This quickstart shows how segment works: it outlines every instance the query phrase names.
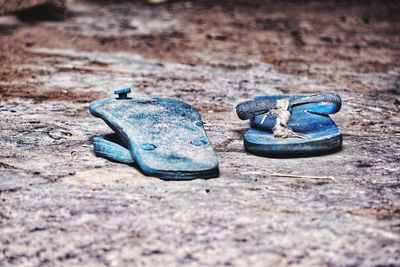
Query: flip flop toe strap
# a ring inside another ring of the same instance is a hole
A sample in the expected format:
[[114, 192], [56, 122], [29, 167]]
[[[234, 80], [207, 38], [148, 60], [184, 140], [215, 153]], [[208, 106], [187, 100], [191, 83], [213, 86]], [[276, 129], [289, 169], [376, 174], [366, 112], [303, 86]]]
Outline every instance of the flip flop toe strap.
[[276, 116], [276, 121], [275, 125], [272, 130], [273, 131], [273, 135], [274, 137], [279, 139], [294, 138], [308, 138], [308, 136], [303, 134], [294, 132], [293, 130], [288, 127], [288, 123], [291, 116], [291, 112], [289, 110], [289, 103], [290, 103], [289, 99], [279, 99], [276, 103], [276, 108], [271, 110], [263, 116], [265, 117], [269, 114], [272, 114]]
[[308, 108], [307, 107], [307, 111], [315, 113], [324, 114], [333, 114], [337, 112], [341, 109], [341, 99], [339, 95], [335, 93], [322, 93], [313, 95], [290, 99], [289, 107], [294, 107], [300, 105], [305, 104], [316, 103], [312, 106]]

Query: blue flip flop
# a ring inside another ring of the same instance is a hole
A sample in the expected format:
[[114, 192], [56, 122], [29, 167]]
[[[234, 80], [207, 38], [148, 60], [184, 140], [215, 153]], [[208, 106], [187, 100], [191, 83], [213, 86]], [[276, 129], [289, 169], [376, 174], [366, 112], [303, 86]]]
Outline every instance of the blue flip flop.
[[241, 103], [235, 108], [240, 119], [244, 120], [249, 119], [251, 124], [251, 128], [246, 133], [244, 137], [244, 144], [246, 151], [256, 155], [269, 156], [296, 156], [301, 155], [326, 153], [337, 150], [341, 147], [342, 141], [342, 137], [340, 129], [330, 117], [329, 114], [333, 114], [339, 111], [341, 107], [341, 100], [340, 96], [334, 93], [323, 93], [319, 94], [306, 96], [265, 96], [257, 97], [253, 100]]
[[166, 180], [189, 180], [198, 178], [207, 179], [219, 176], [218, 159], [203, 127], [203, 123], [200, 115], [196, 109], [185, 103], [177, 100], [158, 98], [132, 99], [127, 96], [130, 92], [130, 88], [114, 91], [120, 96], [115, 99], [102, 99], [92, 102], [88, 108], [91, 114], [102, 119], [116, 133], [110, 135], [93, 137], [94, 150], [96, 154], [113, 161], [129, 164], [135, 164], [144, 174], [157, 177]]

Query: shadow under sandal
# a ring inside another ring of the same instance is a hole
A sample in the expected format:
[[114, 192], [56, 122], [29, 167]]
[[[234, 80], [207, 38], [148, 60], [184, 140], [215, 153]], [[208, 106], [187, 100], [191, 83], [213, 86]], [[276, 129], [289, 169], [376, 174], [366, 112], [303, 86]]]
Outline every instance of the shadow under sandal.
[[257, 97], [253, 100], [240, 103], [235, 109], [240, 119], [244, 120], [249, 119], [251, 124], [251, 128], [246, 133], [244, 137], [244, 144], [246, 151], [257, 155], [281, 157], [287, 157], [322, 154], [332, 152], [340, 149], [342, 142], [342, 137], [340, 129], [330, 117], [329, 114], [333, 114], [339, 111], [341, 107], [341, 100], [340, 96], [334, 93], [323, 93], [319, 94], [306, 96], [265, 96]]
[[165, 180], [189, 180], [199, 178], [206, 179], [219, 177], [218, 160], [204, 129], [201, 117], [196, 109], [185, 103], [177, 100], [157, 98], [133, 99], [127, 97], [130, 88], [114, 91], [120, 96], [115, 99], [102, 99], [92, 102], [88, 108], [91, 114], [104, 120], [108, 126], [114, 130], [115, 134], [93, 137], [94, 150], [96, 154], [113, 161], [129, 164], [134, 164], [146, 175], [155, 176]]

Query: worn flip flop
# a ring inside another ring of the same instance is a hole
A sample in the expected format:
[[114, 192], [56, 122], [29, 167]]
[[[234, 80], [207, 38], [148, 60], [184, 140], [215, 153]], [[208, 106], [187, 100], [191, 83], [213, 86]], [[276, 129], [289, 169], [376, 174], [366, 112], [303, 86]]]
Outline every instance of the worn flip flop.
[[305, 96], [267, 96], [257, 97], [253, 100], [240, 103], [236, 108], [237, 114], [242, 120], [246, 119], [250, 119], [252, 128], [247, 131], [244, 137], [244, 144], [246, 151], [254, 154], [266, 156], [290, 156], [325, 153], [339, 149], [342, 143], [342, 137], [340, 129], [330, 117], [328, 114], [332, 114], [338, 112], [341, 107], [341, 99], [336, 93], [322, 93], [317, 95]]
[[188, 180], [198, 178], [204, 179], [218, 177], [219, 173], [217, 157], [204, 129], [201, 117], [196, 109], [185, 103], [177, 100], [157, 98], [133, 99], [127, 97], [130, 89], [115, 90], [119, 97], [115, 99], [102, 99], [92, 102], [88, 108], [91, 114], [104, 120], [109, 127], [114, 130], [115, 135], [93, 137], [93, 142], [96, 154], [117, 162], [126, 163], [135, 163], [144, 174], [158, 177], [165, 180]]

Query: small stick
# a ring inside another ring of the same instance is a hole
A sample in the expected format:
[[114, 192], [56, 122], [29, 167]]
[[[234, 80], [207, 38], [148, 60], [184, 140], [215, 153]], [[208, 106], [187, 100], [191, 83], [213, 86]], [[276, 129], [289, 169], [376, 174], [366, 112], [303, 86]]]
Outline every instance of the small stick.
[[[295, 178], [314, 179], [319, 179], [336, 181], [336, 179], [334, 177], [330, 176], [310, 176], [304, 175], [288, 174], [280, 173], [272, 171], [269, 171], [266, 173], [272, 176], [282, 177], [291, 178]], [[241, 173], [248, 174], [266, 174], [263, 172], [253, 172], [249, 171], [251, 172], [243, 172]]]
[[268, 113], [266, 113], [263, 117], [261, 123], [262, 124], [263, 124], [266, 118]]
[[311, 176], [303, 175], [287, 174], [279, 173], [271, 171], [271, 174], [275, 176], [282, 177], [293, 178], [297, 178], [314, 179], [320, 179], [336, 181], [336, 179], [334, 177], [330, 176]]
[[97, 72], [116, 73], [130, 74], [134, 74], [136, 73], [132, 71], [127, 69], [117, 69], [108, 67], [104, 67], [84, 66], [77, 66], [59, 65], [55, 65], [54, 67], [59, 70], [63, 71], [78, 71], [93, 72]]

